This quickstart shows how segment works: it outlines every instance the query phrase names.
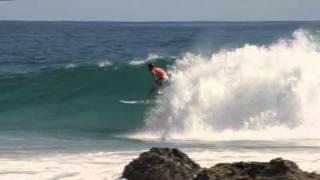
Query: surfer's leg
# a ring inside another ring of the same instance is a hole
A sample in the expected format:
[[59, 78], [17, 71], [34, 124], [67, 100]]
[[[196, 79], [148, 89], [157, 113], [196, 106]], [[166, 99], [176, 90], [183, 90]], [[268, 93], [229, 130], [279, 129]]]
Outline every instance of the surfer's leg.
[[151, 96], [156, 92], [157, 92], [159, 88], [159, 86], [156, 82], [154, 85], [155, 86], [153, 86], [145, 97], [144, 99], [144, 103], [145, 101], [146, 103], [150, 96]]

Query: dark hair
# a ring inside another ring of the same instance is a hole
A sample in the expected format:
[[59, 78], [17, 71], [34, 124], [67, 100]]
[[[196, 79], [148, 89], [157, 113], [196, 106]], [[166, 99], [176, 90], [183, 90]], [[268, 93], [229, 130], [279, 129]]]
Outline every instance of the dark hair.
[[151, 69], [155, 66], [151, 63], [147, 63], [149, 64], [147, 65], [149, 69]]

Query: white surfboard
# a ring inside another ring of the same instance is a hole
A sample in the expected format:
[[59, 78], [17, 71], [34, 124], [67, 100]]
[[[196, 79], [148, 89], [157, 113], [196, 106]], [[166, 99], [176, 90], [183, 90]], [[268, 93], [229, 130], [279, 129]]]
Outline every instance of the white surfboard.
[[140, 100], [136, 100], [134, 101], [130, 100], [132, 101], [124, 100], [120, 100], [121, 103], [128, 104], [144, 104], [144, 101]]
[[131, 101], [127, 100], [119, 100], [120, 103], [129, 104], [151, 104], [155, 102], [153, 101], [149, 101], [145, 102], [142, 100], [129, 100]]

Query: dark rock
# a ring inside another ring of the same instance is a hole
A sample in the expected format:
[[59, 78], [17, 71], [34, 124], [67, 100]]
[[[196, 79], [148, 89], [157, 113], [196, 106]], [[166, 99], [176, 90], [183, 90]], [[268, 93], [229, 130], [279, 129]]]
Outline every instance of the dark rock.
[[274, 159], [269, 162], [247, 162], [225, 163], [221, 163], [209, 168], [201, 169], [199, 165], [192, 161], [188, 156], [177, 149], [161, 148], [152, 148], [150, 151], [142, 153], [139, 158], [134, 160], [125, 167], [122, 177], [129, 180], [320, 180], [320, 175], [315, 173], [310, 173], [300, 170], [298, 166], [292, 161], [284, 160], [280, 158]]
[[123, 171], [122, 177], [131, 180], [193, 180], [195, 176], [198, 172], [200, 168], [200, 166], [191, 160], [188, 156], [177, 149], [161, 148], [152, 148], [150, 151], [142, 153], [139, 158], [134, 160], [129, 164], [125, 168], [124, 173]]
[[320, 180], [320, 176], [314, 173], [310, 173], [302, 171], [298, 167], [294, 162], [279, 158], [270, 161], [269, 163], [255, 162], [240, 162], [228, 164], [229, 163], [218, 164], [215, 166], [208, 169], [203, 169], [197, 176], [194, 180]]

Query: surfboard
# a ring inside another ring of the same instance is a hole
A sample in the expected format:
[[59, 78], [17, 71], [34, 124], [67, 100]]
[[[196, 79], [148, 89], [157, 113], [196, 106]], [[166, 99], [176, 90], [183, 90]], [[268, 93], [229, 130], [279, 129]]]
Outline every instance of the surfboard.
[[145, 102], [142, 100], [119, 100], [120, 103], [129, 104], [151, 104], [155, 102], [148, 100], [150, 101]]
[[144, 104], [144, 101], [142, 100], [129, 100], [131, 101], [125, 100], [120, 100], [121, 103], [128, 104]]

